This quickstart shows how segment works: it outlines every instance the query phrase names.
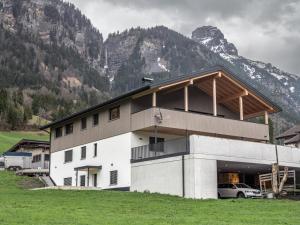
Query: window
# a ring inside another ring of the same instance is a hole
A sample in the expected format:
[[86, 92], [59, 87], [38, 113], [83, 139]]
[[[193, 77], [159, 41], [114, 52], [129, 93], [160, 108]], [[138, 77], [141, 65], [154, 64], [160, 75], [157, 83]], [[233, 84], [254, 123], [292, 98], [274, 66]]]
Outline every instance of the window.
[[121, 118], [120, 117], [120, 106], [112, 108], [109, 110], [109, 120], [113, 120]]
[[156, 137], [158, 138], [153, 137], [149, 137], [149, 150], [151, 151], [160, 152], [164, 152], [164, 145], [165, 139], [163, 138]]
[[86, 159], [86, 146], [82, 146], [84, 147], [81, 147], [81, 159]]
[[64, 178], [64, 186], [72, 186], [72, 177], [66, 177], [68, 178]]
[[73, 150], [67, 150], [69, 151], [65, 151], [65, 163], [70, 162], [72, 162], [73, 158]]
[[82, 118], [81, 121], [81, 129], [83, 130], [87, 128], [87, 118], [85, 117], [86, 118]]
[[94, 143], [94, 157], [98, 156], [97, 155], [97, 149], [98, 151], [97, 146], [98, 146], [97, 143]]
[[71, 124], [67, 124], [65, 127], [65, 134], [67, 135], [73, 133], [73, 123], [69, 123]]
[[33, 160], [32, 161], [33, 163], [38, 162], [42, 161], [41, 160], [41, 155], [40, 154], [38, 155], [33, 156]]
[[110, 171], [110, 185], [117, 185], [118, 181], [118, 171], [116, 170], [112, 171]]
[[99, 114], [97, 113], [98, 114], [94, 114], [93, 117], [93, 125], [95, 126], [99, 124]]
[[44, 160], [47, 161], [51, 160], [50, 159], [50, 155], [49, 154], [45, 154], [44, 156]]
[[63, 132], [62, 131], [62, 127], [57, 127], [59, 128], [55, 128], [55, 137], [58, 138], [62, 136]]
[[86, 176], [85, 175], [81, 175], [80, 178], [80, 186], [85, 186], [85, 182]]

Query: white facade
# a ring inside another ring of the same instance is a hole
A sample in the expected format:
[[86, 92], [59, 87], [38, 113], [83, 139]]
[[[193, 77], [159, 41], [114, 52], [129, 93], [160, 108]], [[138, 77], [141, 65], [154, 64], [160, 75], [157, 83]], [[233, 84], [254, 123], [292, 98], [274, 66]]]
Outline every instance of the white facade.
[[[90, 172], [89, 182], [85, 181], [86, 185], [93, 186], [93, 173], [97, 173], [97, 187], [104, 189], [115, 188], [122, 188], [130, 186], [130, 163], [131, 141], [131, 133], [124, 134], [90, 143], [59, 151], [51, 154], [50, 176], [58, 186], [64, 185], [64, 178], [72, 177], [72, 186], [76, 186], [76, 172], [74, 168], [85, 166], [101, 166], [102, 168], [94, 172]], [[113, 171], [118, 170], [118, 181], [117, 185], [110, 185], [110, 171]], [[66, 163], [64, 162], [65, 156], [65, 151], [73, 149], [73, 158], [72, 162]], [[81, 147], [86, 146], [86, 158], [81, 161]], [[87, 175], [87, 171], [78, 171], [78, 187], [80, 184], [80, 175]], [[94, 158], [94, 144], [97, 143], [97, 156]]]
[[[173, 157], [148, 161], [137, 162], [132, 164], [132, 173], [131, 190], [142, 192], [146, 191], [183, 196], [183, 188], [184, 190], [184, 196], [188, 198], [195, 198], [199, 199], [218, 198], [217, 189], [217, 162], [221, 161], [251, 163], [265, 165], [270, 165], [276, 162], [276, 153], [274, 145], [251, 142], [210, 137], [195, 135], [190, 135], [190, 154], [184, 156], [184, 163], [182, 163], [182, 156]], [[300, 149], [283, 146], [278, 146], [278, 156], [280, 165], [295, 168], [300, 168]]]

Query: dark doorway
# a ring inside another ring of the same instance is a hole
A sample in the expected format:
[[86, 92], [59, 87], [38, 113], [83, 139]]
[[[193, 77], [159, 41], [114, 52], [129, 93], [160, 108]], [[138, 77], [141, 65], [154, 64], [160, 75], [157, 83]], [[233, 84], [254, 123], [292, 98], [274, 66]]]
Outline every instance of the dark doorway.
[[97, 187], [97, 174], [93, 174], [93, 183], [94, 187]]

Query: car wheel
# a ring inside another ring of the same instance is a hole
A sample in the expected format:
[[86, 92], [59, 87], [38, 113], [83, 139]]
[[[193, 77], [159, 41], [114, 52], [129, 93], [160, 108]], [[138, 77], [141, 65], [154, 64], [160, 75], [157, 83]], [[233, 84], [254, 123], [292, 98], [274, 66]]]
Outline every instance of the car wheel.
[[242, 192], [240, 192], [237, 194], [237, 198], [245, 198], [245, 194]]

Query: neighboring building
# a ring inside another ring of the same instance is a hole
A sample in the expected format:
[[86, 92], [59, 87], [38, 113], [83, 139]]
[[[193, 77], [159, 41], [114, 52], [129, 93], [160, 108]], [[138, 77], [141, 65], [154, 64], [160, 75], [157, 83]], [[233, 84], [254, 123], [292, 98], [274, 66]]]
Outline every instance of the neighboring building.
[[277, 137], [276, 138], [276, 139], [281, 140], [283, 140], [284, 144], [290, 146], [294, 146], [300, 148], [300, 125], [297, 125], [289, 129]]
[[[49, 124], [40, 129], [51, 129], [51, 152], [50, 175], [57, 185], [88, 186], [94, 186], [104, 189], [116, 189], [157, 192], [177, 195], [194, 198], [217, 198], [217, 183], [228, 182], [245, 182], [252, 185], [257, 184], [257, 175], [261, 172], [269, 172], [272, 163], [277, 162], [274, 145], [265, 144], [269, 141], [268, 115], [277, 112], [281, 109], [254, 89], [241, 80], [228, 69], [217, 67], [156, 84], [150, 84], [108, 101]], [[279, 155], [287, 166], [300, 167], [299, 160], [289, 156], [293, 155], [300, 158], [300, 151], [287, 149], [282, 153], [280, 147]], [[246, 120], [263, 115], [266, 124], [253, 123]]]
[[50, 145], [49, 141], [30, 140], [26, 139], [22, 139], [3, 154], [6, 155], [10, 155], [11, 158], [13, 155], [20, 156], [17, 154], [13, 154], [16, 153], [30, 153], [32, 157], [31, 159], [31, 163], [30, 164], [26, 163], [27, 167], [22, 167], [22, 169], [49, 169], [50, 155]]

